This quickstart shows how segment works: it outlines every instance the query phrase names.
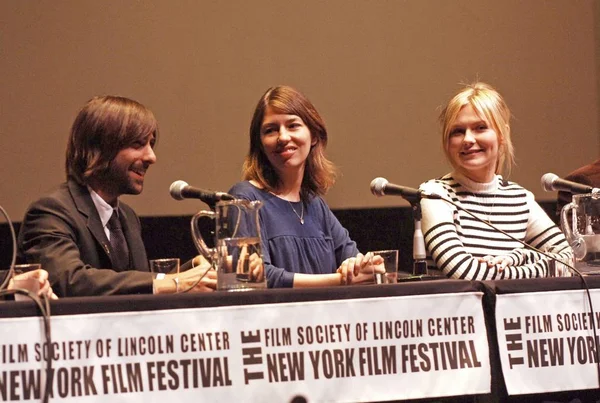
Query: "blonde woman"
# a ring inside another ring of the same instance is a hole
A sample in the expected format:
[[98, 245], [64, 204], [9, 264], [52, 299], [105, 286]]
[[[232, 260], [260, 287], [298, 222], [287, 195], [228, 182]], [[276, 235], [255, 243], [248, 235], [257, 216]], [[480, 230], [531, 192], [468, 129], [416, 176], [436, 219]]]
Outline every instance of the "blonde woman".
[[437, 269], [450, 278], [473, 280], [543, 277], [548, 273], [548, 258], [539, 253], [526, 248], [520, 243], [483, 223], [488, 222], [516, 238], [542, 250], [551, 247], [561, 255], [570, 256], [572, 252], [563, 234], [535, 201], [533, 194], [515, 183], [506, 180], [500, 173], [508, 173], [515, 159], [510, 130], [510, 111], [502, 96], [488, 84], [478, 82], [464, 88], [451, 99], [441, 113], [440, 118], [443, 149], [453, 170], [439, 179], [431, 180], [421, 185], [421, 190], [438, 194], [453, 201], [475, 215], [478, 219], [442, 200], [421, 200], [423, 216], [422, 225], [431, 269]]

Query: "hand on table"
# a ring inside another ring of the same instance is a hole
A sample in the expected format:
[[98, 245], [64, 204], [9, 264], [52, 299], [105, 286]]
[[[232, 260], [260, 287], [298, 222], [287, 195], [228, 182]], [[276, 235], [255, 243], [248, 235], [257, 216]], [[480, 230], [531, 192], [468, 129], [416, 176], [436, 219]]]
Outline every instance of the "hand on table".
[[52, 289], [48, 280], [48, 271], [41, 269], [35, 270], [15, 275], [13, 279], [9, 280], [8, 289], [14, 289], [14, 279], [18, 280], [35, 279], [39, 282], [39, 290], [37, 294], [40, 297], [44, 296], [49, 299], [59, 299], [54, 293]]
[[154, 279], [154, 294], [184, 292], [210, 292], [216, 289], [217, 281], [216, 271], [212, 269], [211, 264], [202, 256], [196, 256], [193, 260], [193, 267], [178, 274], [167, 274], [162, 280]]
[[[247, 247], [245, 244], [241, 249], [237, 264], [236, 270], [236, 274], [248, 275], [249, 279], [248, 280], [252, 282], [260, 282], [264, 280], [264, 267], [262, 257], [256, 253], [253, 253], [248, 257]], [[228, 256], [228, 262], [230, 262], [232, 256]]]
[[217, 274], [215, 270], [212, 270], [211, 263], [202, 256], [200, 255], [194, 258], [194, 264], [193, 268], [184, 272], [181, 272], [177, 275], [167, 275], [167, 277], [171, 276], [173, 278], [178, 276], [179, 286], [179, 292], [209, 292], [216, 289], [217, 281]]
[[381, 256], [375, 255], [371, 252], [369, 252], [365, 255], [360, 253], [355, 257], [347, 258], [336, 271], [342, 275], [341, 282], [342, 285], [351, 284], [368, 284], [374, 282], [374, 273], [385, 273], [384, 261]]
[[506, 256], [494, 256], [488, 255], [477, 259], [480, 262], [486, 262], [488, 267], [492, 267], [497, 266], [498, 272], [502, 272], [508, 265], [512, 263], [512, 259]]

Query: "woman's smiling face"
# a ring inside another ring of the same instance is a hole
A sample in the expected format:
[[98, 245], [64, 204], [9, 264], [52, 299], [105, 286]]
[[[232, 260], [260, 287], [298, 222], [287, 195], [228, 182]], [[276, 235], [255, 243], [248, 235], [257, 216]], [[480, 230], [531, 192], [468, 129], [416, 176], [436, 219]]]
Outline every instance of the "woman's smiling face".
[[499, 155], [499, 146], [498, 135], [487, 120], [476, 112], [471, 105], [463, 106], [450, 129], [447, 145], [447, 153], [453, 168], [473, 181], [485, 183], [492, 180], [496, 171]]
[[278, 114], [269, 107], [266, 111], [261, 127], [261, 142], [263, 150], [269, 161], [280, 176], [286, 171], [299, 169], [303, 172], [304, 167], [312, 146], [316, 143], [316, 139], [313, 139], [309, 129], [300, 117], [296, 115]]

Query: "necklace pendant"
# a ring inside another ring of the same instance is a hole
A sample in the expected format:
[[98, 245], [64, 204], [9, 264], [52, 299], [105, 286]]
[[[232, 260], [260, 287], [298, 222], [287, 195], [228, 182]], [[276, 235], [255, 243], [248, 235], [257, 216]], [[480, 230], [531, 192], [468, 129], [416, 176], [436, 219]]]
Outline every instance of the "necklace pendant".
[[288, 199], [288, 203], [292, 209], [294, 213], [299, 220], [302, 226], [303, 224], [304, 226], [304, 205], [302, 202], [301, 207], [301, 212], [299, 215], [296, 210], [289, 200]]

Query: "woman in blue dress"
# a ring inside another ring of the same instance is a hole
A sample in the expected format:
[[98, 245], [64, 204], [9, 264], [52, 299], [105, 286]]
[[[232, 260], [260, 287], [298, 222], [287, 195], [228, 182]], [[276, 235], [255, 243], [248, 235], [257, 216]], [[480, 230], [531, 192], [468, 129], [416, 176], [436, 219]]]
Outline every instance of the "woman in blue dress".
[[250, 128], [250, 149], [243, 166], [243, 181], [233, 186], [229, 193], [238, 198], [261, 201], [260, 220], [263, 258], [269, 287], [303, 287], [340, 285], [373, 282], [373, 270], [384, 272], [381, 259], [368, 254], [363, 256], [322, 198], [335, 181], [335, 167], [326, 157], [327, 133], [323, 120], [313, 105], [303, 94], [288, 86], [277, 86], [269, 89], [260, 99], [254, 113]]

